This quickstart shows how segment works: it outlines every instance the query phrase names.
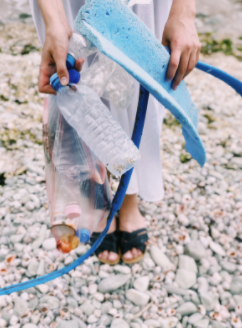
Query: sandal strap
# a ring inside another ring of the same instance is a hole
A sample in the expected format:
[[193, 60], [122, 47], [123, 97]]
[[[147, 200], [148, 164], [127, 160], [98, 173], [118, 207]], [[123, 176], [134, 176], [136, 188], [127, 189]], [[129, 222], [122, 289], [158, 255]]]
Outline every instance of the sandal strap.
[[130, 233], [125, 231], [119, 231], [120, 242], [120, 246], [122, 255], [131, 250], [134, 248], [141, 250], [144, 253], [146, 249], [146, 247], [148, 240], [147, 230], [145, 228], [141, 228], [143, 229], [140, 229]]
[[[96, 257], [97, 256], [101, 253], [105, 251], [112, 252], [119, 254], [118, 243], [117, 231], [114, 231], [114, 232], [107, 234], [104, 238], [102, 242], [98, 247], [95, 252]], [[91, 237], [90, 240], [91, 247], [100, 235], [101, 233], [94, 232]]]

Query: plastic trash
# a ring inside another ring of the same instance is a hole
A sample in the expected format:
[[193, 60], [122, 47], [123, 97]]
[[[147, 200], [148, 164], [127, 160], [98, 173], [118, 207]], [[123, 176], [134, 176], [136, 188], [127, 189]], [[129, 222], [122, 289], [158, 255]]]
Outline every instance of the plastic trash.
[[[133, 167], [136, 162], [140, 159], [140, 154], [137, 148], [120, 125], [100, 99], [98, 95], [94, 91], [88, 87], [83, 85], [71, 84], [65, 87], [61, 86], [57, 73], [51, 77], [51, 83], [53, 87], [57, 91], [57, 95], [56, 99], [58, 107], [66, 120], [70, 125], [76, 131], [78, 135], [86, 144], [110, 172], [117, 177], [121, 175]], [[76, 81], [76, 76], [74, 76], [77, 72], [69, 69], [70, 81]]]
[[82, 72], [82, 78], [79, 84], [85, 85], [89, 87], [99, 95], [99, 96], [113, 104], [115, 109], [119, 111], [126, 109], [131, 103], [135, 90], [135, 82], [134, 78], [115, 62], [103, 54], [96, 48], [85, 38], [77, 31], [73, 31], [72, 37], [69, 42], [69, 49], [68, 51], [71, 56], [76, 59], [83, 57], [88, 57], [95, 54], [89, 67], [86, 71]]
[[92, 233], [97, 227], [101, 220], [107, 217], [111, 206], [111, 193], [107, 178], [106, 169], [80, 138], [74, 129], [68, 124], [58, 108], [56, 96], [50, 96], [46, 101], [44, 109], [43, 122], [43, 135], [45, 156], [47, 193], [51, 219], [51, 230], [56, 240], [57, 249], [64, 253], [67, 253], [76, 248], [80, 243], [87, 243]]

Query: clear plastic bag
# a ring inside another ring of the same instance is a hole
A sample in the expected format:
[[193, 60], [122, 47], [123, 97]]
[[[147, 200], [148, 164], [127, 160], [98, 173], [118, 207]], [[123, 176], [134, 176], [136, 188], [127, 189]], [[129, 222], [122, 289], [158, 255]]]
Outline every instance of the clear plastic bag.
[[69, 53], [76, 59], [89, 56], [95, 54], [90, 66], [86, 71], [82, 72], [82, 76], [80, 84], [88, 86], [92, 89], [101, 97], [107, 100], [113, 104], [115, 109], [119, 111], [126, 109], [131, 103], [134, 94], [135, 86], [135, 81], [133, 77], [124, 70], [121, 66], [103, 54], [96, 48], [84, 37], [78, 32], [74, 31], [69, 43]]
[[50, 96], [46, 102], [44, 107], [43, 124], [43, 135], [46, 169], [47, 194], [48, 198], [51, 220], [51, 230], [56, 240], [57, 249], [65, 253], [67, 253], [74, 249], [81, 243], [87, 243], [92, 233], [97, 227], [101, 220], [107, 217], [111, 206], [111, 191], [109, 186], [105, 167], [90, 150], [78, 135], [74, 129], [68, 124], [58, 108], [56, 96]]

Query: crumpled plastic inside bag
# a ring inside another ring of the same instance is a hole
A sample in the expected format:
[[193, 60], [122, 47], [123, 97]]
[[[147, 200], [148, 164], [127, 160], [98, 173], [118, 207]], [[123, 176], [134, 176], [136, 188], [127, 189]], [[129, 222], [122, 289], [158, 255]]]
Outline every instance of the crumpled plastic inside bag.
[[74, 30], [70, 43], [70, 49], [69, 53], [74, 55], [75, 58], [88, 57], [94, 54], [94, 57], [88, 69], [81, 74], [81, 79], [80, 84], [86, 85], [92, 89], [102, 98], [113, 104], [115, 109], [119, 111], [126, 109], [131, 103], [133, 98], [135, 87], [135, 79], [130, 75], [119, 65], [103, 54], [96, 48], [84, 37], [78, 32]]

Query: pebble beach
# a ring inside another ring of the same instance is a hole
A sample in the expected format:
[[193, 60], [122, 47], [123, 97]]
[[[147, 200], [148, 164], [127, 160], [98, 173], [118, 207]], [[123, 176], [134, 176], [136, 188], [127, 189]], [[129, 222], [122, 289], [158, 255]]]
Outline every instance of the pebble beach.
[[[0, 296], [0, 327], [22, 328], [157, 328], [242, 328], [242, 99], [232, 88], [208, 75], [195, 69], [186, 79], [191, 96], [199, 111], [199, 131], [207, 153], [207, 161], [202, 169], [185, 150], [181, 127], [167, 110], [160, 140], [165, 192], [163, 200], [156, 203], [150, 203], [139, 200], [139, 208], [146, 221], [149, 237], [148, 250], [140, 263], [128, 266], [121, 262], [114, 266], [101, 264], [96, 256], [92, 256], [70, 273], [45, 284], [5, 296]], [[42, 135], [42, 112], [44, 96], [38, 93], [38, 73], [41, 56], [41, 48], [26, 1], [0, 0], [0, 288], [39, 277], [68, 265], [88, 250], [89, 245], [82, 245], [65, 255], [56, 250], [55, 241], [51, 233], [45, 181]], [[196, 21], [201, 38], [210, 33], [217, 40], [231, 39], [232, 49], [229, 55], [222, 51], [210, 51], [209, 55], [201, 54], [200, 60], [222, 69], [242, 81], [242, 70], [241, 51], [242, 31], [235, 22], [241, 22], [242, 12], [242, 1], [223, 1], [220, 8], [216, 13], [216, 6], [208, 1], [198, 4], [198, 13]], [[118, 181], [111, 179], [111, 187], [114, 194], [117, 188]], [[225, 31], [224, 26], [228, 21], [228, 12], [233, 21]]]

